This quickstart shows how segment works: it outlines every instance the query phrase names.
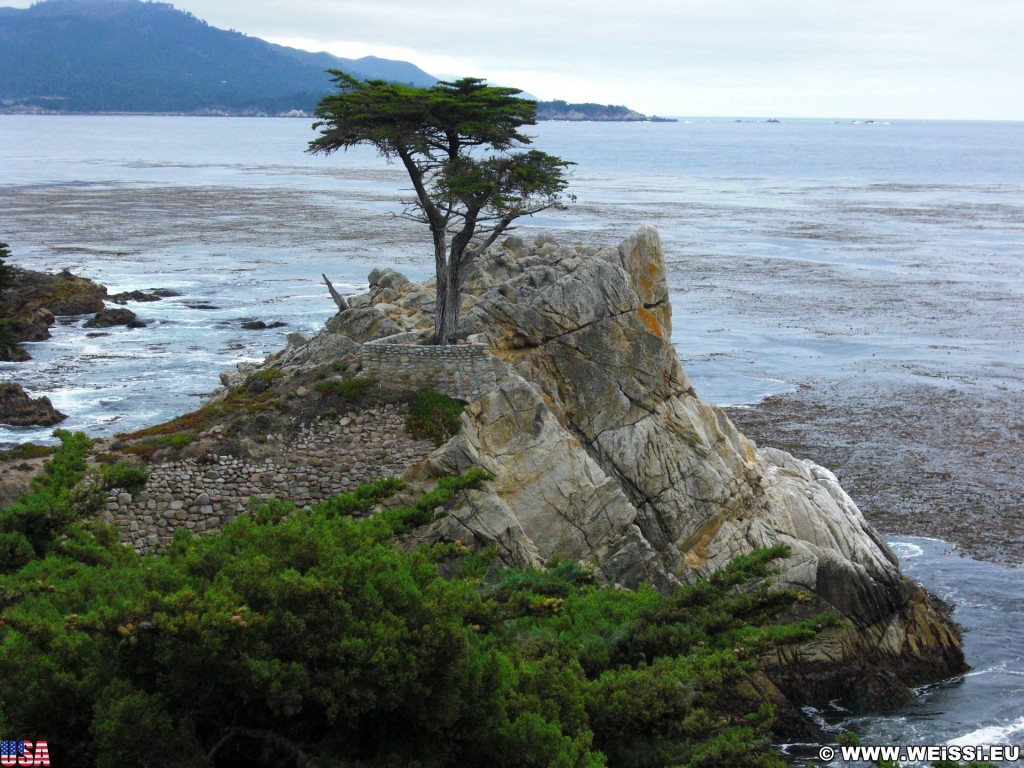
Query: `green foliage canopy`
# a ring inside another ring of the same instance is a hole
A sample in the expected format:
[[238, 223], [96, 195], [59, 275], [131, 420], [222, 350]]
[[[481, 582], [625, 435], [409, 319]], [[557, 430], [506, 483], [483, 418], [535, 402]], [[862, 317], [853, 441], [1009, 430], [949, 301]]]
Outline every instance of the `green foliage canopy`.
[[558, 205], [568, 184], [565, 172], [571, 163], [540, 151], [524, 149], [532, 140], [519, 129], [535, 123], [537, 102], [519, 98], [517, 89], [487, 85], [482, 79], [470, 78], [419, 88], [378, 80], [362, 81], [337, 70], [331, 72], [338, 90], [321, 101], [316, 111], [320, 136], [309, 144], [309, 152], [327, 154], [361, 144], [373, 146], [383, 158], [401, 161], [412, 183], [415, 197], [406, 201], [406, 215], [429, 226], [434, 248], [438, 300], [435, 318], [435, 343], [453, 342], [458, 318], [462, 267], [494, 242], [518, 218]]
[[2, 293], [12, 285], [14, 273], [12, 269], [5, 261], [10, 258], [10, 250], [6, 243], [0, 242], [0, 361], [21, 361], [29, 358], [16, 341], [12, 332], [8, 308]]
[[12, 278], [12, 271], [9, 265], [6, 264], [6, 260], [10, 258], [11, 254], [7, 243], [0, 242], [0, 291], [4, 290], [10, 285]]

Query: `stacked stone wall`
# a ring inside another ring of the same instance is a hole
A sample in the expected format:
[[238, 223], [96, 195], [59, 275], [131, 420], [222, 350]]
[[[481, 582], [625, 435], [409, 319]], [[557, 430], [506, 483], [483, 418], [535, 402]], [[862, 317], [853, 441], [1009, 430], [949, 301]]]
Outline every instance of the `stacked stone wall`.
[[404, 430], [405, 414], [395, 405], [384, 405], [305, 426], [297, 435], [269, 435], [263, 448], [270, 456], [259, 460], [222, 456], [150, 464], [146, 489], [134, 495], [115, 490], [108, 497], [104, 519], [118, 526], [122, 540], [139, 552], [159, 550], [170, 542], [176, 530], [183, 527], [196, 534], [210, 533], [249, 509], [250, 499], [287, 499], [305, 507], [379, 478], [402, 475], [408, 467], [426, 457], [435, 447], [432, 442], [412, 439]]
[[469, 402], [495, 389], [494, 359], [485, 343], [466, 343], [442, 346], [412, 344], [407, 342], [418, 334], [400, 334], [364, 344], [362, 350], [363, 374], [393, 386], [410, 389], [429, 388], [448, 396]]

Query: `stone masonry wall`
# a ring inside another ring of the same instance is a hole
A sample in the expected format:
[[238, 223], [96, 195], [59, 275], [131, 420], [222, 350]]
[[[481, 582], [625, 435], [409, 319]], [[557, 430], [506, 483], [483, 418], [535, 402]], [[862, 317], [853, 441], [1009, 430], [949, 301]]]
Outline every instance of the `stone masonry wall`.
[[426, 457], [435, 447], [432, 442], [411, 439], [404, 430], [405, 416], [395, 405], [387, 405], [346, 414], [335, 420], [318, 422], [305, 426], [297, 436], [269, 435], [265, 446], [273, 456], [258, 461], [219, 455], [202, 463], [192, 459], [150, 465], [146, 489], [135, 495], [114, 491], [108, 497], [104, 519], [118, 526], [122, 539], [140, 553], [160, 549], [171, 541], [176, 529], [184, 527], [196, 534], [210, 533], [249, 509], [249, 500], [277, 498], [293, 500], [302, 508], [379, 478], [402, 475], [408, 467]]
[[419, 345], [404, 343], [409, 333], [365, 343], [362, 349], [363, 374], [375, 378], [379, 381], [410, 389], [427, 387], [450, 397], [471, 402], [495, 388], [494, 360], [487, 345], [482, 343], [466, 343], [445, 346]]

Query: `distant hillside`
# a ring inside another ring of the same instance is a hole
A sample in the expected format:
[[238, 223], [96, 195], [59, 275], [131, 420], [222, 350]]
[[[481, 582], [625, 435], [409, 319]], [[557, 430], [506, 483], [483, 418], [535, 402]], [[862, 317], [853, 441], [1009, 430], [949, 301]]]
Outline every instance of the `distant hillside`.
[[338, 68], [361, 78], [376, 78], [429, 86], [437, 79], [409, 63], [369, 57], [353, 60], [278, 46], [237, 32], [219, 29], [167, 3], [132, 0], [44, 0], [27, 9], [0, 8], [0, 111], [225, 113], [230, 114], [281, 114], [294, 110], [311, 111], [321, 97], [333, 88], [325, 69]]
[[[167, 3], [136, 0], [43, 0], [26, 9], [0, 8], [0, 112], [266, 114], [311, 113], [322, 96], [334, 89], [326, 69], [340, 69], [362, 79], [381, 79], [423, 86], [433, 85], [437, 79], [408, 62], [369, 57], [352, 60], [279, 46], [238, 32], [219, 29]], [[625, 107], [552, 101], [538, 103], [537, 120], [657, 121]]]
[[674, 119], [647, 116], [623, 106], [612, 106], [593, 103], [568, 103], [562, 100], [538, 102], [537, 120], [578, 121], [637, 122], [678, 122]]

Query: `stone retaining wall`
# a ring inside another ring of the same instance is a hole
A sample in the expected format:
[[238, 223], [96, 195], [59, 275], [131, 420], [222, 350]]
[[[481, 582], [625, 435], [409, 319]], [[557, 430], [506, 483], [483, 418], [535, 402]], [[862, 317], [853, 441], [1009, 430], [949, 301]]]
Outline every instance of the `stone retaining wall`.
[[297, 436], [269, 435], [266, 447], [273, 456], [259, 461], [219, 455], [203, 462], [192, 459], [150, 465], [146, 490], [135, 495], [114, 491], [108, 498], [104, 519], [118, 526], [122, 539], [140, 552], [158, 550], [170, 542], [176, 529], [184, 527], [196, 534], [210, 533], [249, 509], [249, 500], [277, 498], [293, 500], [302, 508], [352, 489], [357, 485], [384, 477], [401, 475], [408, 467], [426, 457], [435, 447], [432, 442], [411, 439], [404, 430], [405, 415], [394, 405], [386, 405], [305, 426]]
[[419, 334], [401, 334], [365, 343], [362, 349], [363, 374], [389, 384], [410, 389], [429, 388], [448, 396], [469, 402], [495, 389], [494, 359], [485, 343], [466, 343], [442, 346], [410, 344], [410, 340]]

